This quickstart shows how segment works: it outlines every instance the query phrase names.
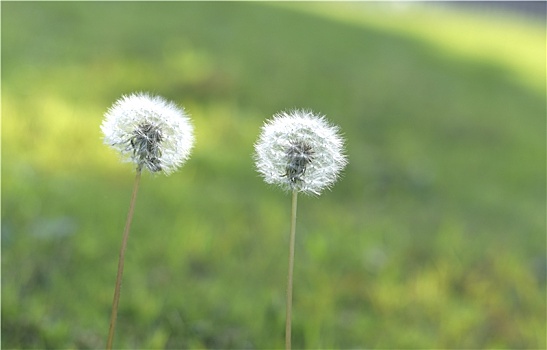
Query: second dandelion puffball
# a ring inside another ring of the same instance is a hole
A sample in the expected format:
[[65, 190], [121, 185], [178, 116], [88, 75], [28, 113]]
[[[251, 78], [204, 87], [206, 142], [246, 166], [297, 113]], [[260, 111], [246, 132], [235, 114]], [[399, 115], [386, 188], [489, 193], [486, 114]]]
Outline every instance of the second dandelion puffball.
[[272, 119], [265, 122], [258, 140], [255, 145], [255, 158], [257, 169], [267, 183], [278, 185], [283, 189], [289, 191], [295, 190], [306, 194], [319, 195], [325, 188], [329, 188], [336, 182], [340, 173], [347, 164], [347, 158], [344, 153], [344, 142], [339, 133], [339, 128], [329, 123], [324, 117], [305, 110], [296, 110], [289, 112], [283, 112], [275, 115]]
[[194, 136], [193, 127], [186, 112], [175, 104], [160, 97], [144, 93], [138, 93], [124, 96], [115, 102], [105, 115], [101, 128], [104, 134], [104, 143], [119, 151], [125, 160], [132, 161], [137, 165], [137, 170], [146, 169], [153, 173], [161, 171], [168, 175], [180, 167], [189, 158], [194, 142]]

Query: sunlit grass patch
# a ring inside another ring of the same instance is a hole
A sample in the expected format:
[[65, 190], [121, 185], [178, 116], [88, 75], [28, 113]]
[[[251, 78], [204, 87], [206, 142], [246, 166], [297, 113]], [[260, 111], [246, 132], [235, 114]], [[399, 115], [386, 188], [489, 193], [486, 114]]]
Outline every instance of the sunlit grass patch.
[[472, 62], [480, 61], [510, 70], [520, 82], [540, 93], [545, 93], [546, 39], [544, 24], [539, 20], [529, 20], [499, 14], [489, 16], [484, 14], [458, 11], [437, 5], [413, 3], [342, 3], [322, 3], [315, 6], [298, 5], [285, 3], [280, 5], [310, 13], [316, 13], [326, 18], [334, 19], [368, 28], [373, 28], [399, 35], [423, 40], [437, 49], [448, 59], [465, 60]]

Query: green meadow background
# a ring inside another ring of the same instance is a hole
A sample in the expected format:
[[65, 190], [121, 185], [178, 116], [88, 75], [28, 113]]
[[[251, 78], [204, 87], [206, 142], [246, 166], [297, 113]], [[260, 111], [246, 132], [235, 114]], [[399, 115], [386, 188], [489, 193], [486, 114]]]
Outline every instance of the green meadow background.
[[253, 165], [253, 145], [264, 121], [278, 111], [306, 107], [323, 114], [343, 129], [350, 163], [333, 189], [316, 198], [299, 196], [293, 316], [293, 347], [298, 348], [534, 348], [546, 348], [546, 45], [545, 22], [505, 15], [448, 11], [432, 4], [184, 2], [2, 2], [2, 278], [2, 348], [103, 348], [106, 341], [120, 245], [135, 173], [132, 164], [120, 163], [118, 154], [103, 144], [99, 126], [108, 107], [123, 94], [144, 90], [160, 95], [184, 106], [195, 124], [196, 144], [191, 159], [172, 176], [143, 175], [128, 245], [115, 344], [117, 348], [270, 349], [284, 347], [285, 295], [291, 196], [262, 182]]

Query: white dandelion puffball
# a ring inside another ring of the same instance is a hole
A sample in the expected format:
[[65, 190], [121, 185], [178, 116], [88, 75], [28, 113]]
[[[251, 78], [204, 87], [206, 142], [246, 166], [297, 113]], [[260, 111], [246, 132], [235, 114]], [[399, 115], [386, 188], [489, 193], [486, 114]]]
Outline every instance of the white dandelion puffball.
[[101, 128], [104, 134], [104, 143], [119, 151], [125, 161], [133, 161], [137, 166], [137, 172], [145, 168], [153, 173], [163, 171], [167, 176], [177, 169], [189, 158], [194, 142], [193, 127], [188, 116], [183, 109], [159, 96], [153, 96], [146, 93], [137, 93], [124, 96], [117, 100], [107, 112]]
[[306, 194], [319, 195], [323, 189], [331, 187], [336, 181], [341, 171], [347, 165], [347, 159], [344, 153], [344, 142], [339, 133], [339, 128], [329, 123], [323, 116], [315, 115], [310, 111], [302, 110], [296, 110], [289, 112], [283, 112], [275, 115], [272, 119], [265, 122], [258, 140], [255, 145], [255, 160], [258, 172], [262, 175], [266, 183], [279, 185], [283, 189], [287, 191], [296, 190]]

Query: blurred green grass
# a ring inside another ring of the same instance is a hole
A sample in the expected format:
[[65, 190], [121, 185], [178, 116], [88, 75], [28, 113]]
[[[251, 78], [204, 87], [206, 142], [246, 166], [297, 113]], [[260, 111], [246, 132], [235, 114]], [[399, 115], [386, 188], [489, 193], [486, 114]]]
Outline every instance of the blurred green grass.
[[105, 110], [122, 94], [141, 90], [154, 92], [184, 105], [195, 121], [197, 141], [194, 154], [182, 170], [169, 177], [147, 175], [143, 178], [128, 248], [116, 341], [119, 348], [279, 348], [283, 347], [285, 281], [290, 197], [264, 184], [254, 170], [251, 154], [262, 122], [277, 111], [297, 107], [313, 108], [341, 126], [346, 136], [350, 163], [340, 183], [320, 197], [300, 199], [296, 250], [293, 343], [299, 348], [546, 348], [545, 127], [545, 27], [507, 18], [481, 18], [457, 13], [422, 11], [419, 7], [397, 12], [377, 4], [311, 3], [307, 4], [160, 2], [2, 2], [2, 348], [102, 348], [106, 339], [119, 247], [134, 174], [129, 164], [120, 164], [117, 155], [101, 143], [100, 125]]

